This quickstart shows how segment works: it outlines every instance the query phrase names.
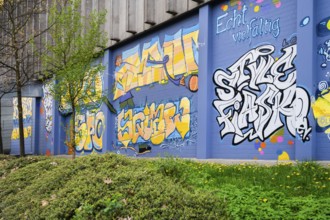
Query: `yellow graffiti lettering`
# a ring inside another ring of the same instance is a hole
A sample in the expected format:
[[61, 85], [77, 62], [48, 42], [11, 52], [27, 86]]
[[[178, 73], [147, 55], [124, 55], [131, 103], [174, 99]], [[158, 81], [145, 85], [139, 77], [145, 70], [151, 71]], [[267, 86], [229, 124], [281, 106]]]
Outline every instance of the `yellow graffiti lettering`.
[[77, 142], [76, 150], [79, 151], [83, 150], [86, 142], [88, 138], [87, 124], [83, 122], [85, 121], [85, 115], [77, 115], [76, 118], [76, 123], [75, 127], [76, 131], [76, 144]]
[[[32, 107], [33, 99], [31, 98], [27, 98], [23, 97], [22, 100], [22, 107], [23, 113], [22, 111], [23, 121], [23, 127], [24, 138], [27, 138], [32, 136], [32, 125], [31, 127], [32, 119]], [[15, 96], [15, 98], [13, 98], [13, 116], [14, 128], [12, 131], [11, 139], [14, 140], [20, 139], [19, 138], [18, 118], [18, 100]]]
[[180, 108], [182, 111], [182, 115], [176, 115], [175, 118], [175, 125], [182, 138], [183, 139], [190, 129], [189, 127], [190, 121], [190, 101], [188, 98], [184, 97], [183, 99], [182, 97], [180, 104]]
[[138, 137], [143, 135], [143, 130], [144, 130], [143, 128], [144, 124], [140, 122], [144, 121], [145, 117], [143, 113], [141, 112], [138, 113], [133, 116], [133, 125], [136, 125], [136, 127], [132, 129], [136, 129], [133, 132], [132, 142], [137, 142], [138, 138]]
[[173, 36], [174, 39], [169, 41], [165, 41], [163, 45], [164, 53], [164, 55], [168, 55], [169, 56], [169, 60], [166, 65], [169, 75], [174, 78], [176, 74], [177, 75], [187, 73], [185, 56], [184, 55], [182, 42], [181, 40], [182, 30], [181, 30]]
[[142, 61], [140, 67], [139, 72], [144, 74], [138, 74], [139, 78], [139, 87], [150, 84], [154, 82], [156, 82], [160, 83], [165, 80], [167, 80], [167, 76], [166, 78], [163, 68], [163, 65], [159, 64], [155, 65], [148, 65], [148, 60], [158, 61], [163, 59], [163, 57], [161, 53], [160, 52], [161, 50], [158, 39], [150, 46], [149, 47], [149, 43], [144, 44], [143, 48], [142, 57]]
[[[328, 89], [324, 91], [323, 90], [321, 96], [316, 99], [314, 103], [312, 103], [312, 107], [314, 115], [317, 121], [317, 123], [320, 127], [324, 128], [330, 125], [330, 92], [329, 94], [330, 89]], [[326, 134], [330, 134], [330, 128], [328, 128], [325, 132]]]
[[[30, 126], [26, 126], [28, 127], [24, 127], [23, 131], [24, 133], [24, 139], [25, 139], [32, 136], [32, 127]], [[12, 140], [16, 140], [19, 139], [19, 130], [20, 129], [17, 128], [13, 129], [11, 137]]]
[[167, 103], [165, 106], [164, 114], [164, 118], [166, 126], [165, 136], [167, 137], [176, 130], [176, 126], [173, 120], [174, 117], [176, 112], [176, 106], [172, 103]]
[[184, 50], [185, 61], [187, 69], [187, 75], [198, 72], [198, 66], [196, 61], [195, 53], [193, 48], [196, 47], [197, 47], [198, 37], [199, 32], [197, 31], [193, 31], [195, 32], [192, 32], [183, 36], [183, 44], [185, 45]]
[[282, 160], [280, 161], [285, 160], [283, 161], [287, 160], [290, 160], [290, 158], [289, 154], [285, 151], [284, 151], [279, 155], [278, 156], [278, 160]]
[[[23, 118], [24, 119], [26, 119], [32, 116], [32, 103], [33, 99], [31, 98], [27, 98], [23, 97], [22, 100]], [[15, 96], [15, 98], [13, 98], [13, 108], [14, 106], [13, 115], [13, 120], [18, 119], [18, 107], [17, 109], [18, 104], [18, 100]]]
[[90, 121], [88, 126], [90, 127], [89, 132], [90, 132], [91, 140], [95, 149], [100, 150], [102, 149], [102, 140], [105, 128], [105, 118], [103, 112], [98, 112], [95, 117], [95, 119], [94, 121]]
[[[114, 95], [114, 100], [115, 100], [129, 92], [130, 90], [155, 83], [164, 84], [168, 83], [167, 73], [172, 78], [181, 75], [185, 76], [198, 73], [198, 65], [197, 61], [198, 53], [198, 37], [199, 33], [198, 26], [193, 26], [193, 27], [179, 31], [173, 35], [166, 35], [163, 44], [161, 45], [158, 38], [154, 38], [150, 42], [143, 44], [142, 53], [140, 53], [140, 44], [122, 53], [123, 58], [116, 61]], [[164, 62], [164, 57], [168, 57], [168, 61]], [[151, 64], [152, 61], [157, 61], [155, 62]]]
[[125, 112], [123, 109], [121, 112], [118, 116], [118, 139], [120, 139], [122, 143], [126, 148], [133, 137], [133, 134], [132, 123], [125, 123], [124, 126], [121, 126], [121, 122], [126, 120], [132, 122], [133, 115], [132, 111], [133, 113], [132, 109], [129, 110]]
[[161, 104], [157, 106], [153, 103], [142, 108], [125, 110], [124, 108], [117, 116], [118, 123], [117, 134], [118, 141], [126, 147], [131, 143], [134, 144], [140, 142], [145, 142], [149, 141], [155, 145], [159, 145], [167, 138], [176, 131], [179, 136], [184, 139], [190, 130], [190, 100], [184, 96], [179, 102], [175, 103], [170, 102], [165, 104]]
[[[84, 93], [89, 94], [86, 96], [84, 96], [84, 99], [81, 99], [81, 104], [85, 106], [92, 106], [97, 105], [100, 101], [102, 97], [102, 92], [103, 88], [102, 81], [102, 74], [101, 73], [97, 73], [94, 78], [87, 75], [83, 83], [83, 89], [81, 90], [81, 94]], [[60, 106], [62, 110], [66, 111], [72, 109], [71, 104], [69, 98], [69, 94], [67, 90], [67, 93], [61, 97]], [[96, 110], [99, 107], [95, 107]], [[96, 71], [92, 69], [91, 71]]]
[[149, 116], [153, 119], [152, 124], [153, 128], [153, 132], [150, 139], [151, 141], [154, 145], [158, 145], [163, 142], [163, 141], [165, 138], [165, 130], [164, 111], [164, 104], [160, 104], [156, 110], [155, 107], [155, 103], [152, 103], [150, 107], [150, 112]]
[[142, 130], [141, 131], [142, 134], [141, 135], [144, 140], [149, 140], [151, 138], [153, 131], [153, 127], [151, 122], [150, 124], [150, 122], [152, 118], [150, 116], [150, 110], [148, 106], [146, 105], [143, 112], [145, 116], [145, 119], [143, 123], [144, 125], [144, 129]]
[[77, 115], [76, 118], [75, 124], [76, 140], [77, 145], [76, 148], [77, 151], [90, 151], [94, 149], [97, 150], [102, 150], [103, 144], [102, 140], [105, 128], [105, 119], [104, 115], [102, 111], [96, 112], [98, 113], [88, 112], [87, 110], [86, 114]]

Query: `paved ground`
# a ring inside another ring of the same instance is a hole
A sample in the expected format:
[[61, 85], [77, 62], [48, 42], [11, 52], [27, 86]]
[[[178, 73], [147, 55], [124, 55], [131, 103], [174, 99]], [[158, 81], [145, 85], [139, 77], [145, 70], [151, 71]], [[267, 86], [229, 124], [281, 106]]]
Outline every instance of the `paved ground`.
[[[205, 159], [187, 158], [181, 158], [183, 159], [187, 159], [189, 160], [202, 162], [215, 163], [230, 165], [239, 164], [246, 164], [259, 165], [272, 166], [280, 164], [286, 164], [290, 163], [295, 164], [300, 162], [296, 161], [288, 161], [268, 160], [252, 160], [232, 159]], [[330, 168], [330, 161], [314, 161], [316, 162], [323, 166], [328, 167]], [[69, 158], [70, 160], [71, 156], [72, 155], [56, 155], [55, 157]], [[142, 159], [158, 159], [158, 156], [157, 158], [143, 157], [137, 157], [135, 158]], [[82, 156], [78, 156], [76, 157], [80, 157]], [[85, 156], [87, 155], [82, 155]]]
[[[271, 166], [281, 164], [286, 164], [290, 163], [295, 164], [300, 162], [298, 161], [290, 161], [292, 160], [287, 161], [269, 160], [243, 160], [225, 159], [191, 159], [194, 160], [204, 162], [210, 162], [224, 164], [230, 165], [233, 164], [244, 164], [263, 165], [269, 165]], [[330, 161], [315, 161], [323, 166], [330, 167]]]

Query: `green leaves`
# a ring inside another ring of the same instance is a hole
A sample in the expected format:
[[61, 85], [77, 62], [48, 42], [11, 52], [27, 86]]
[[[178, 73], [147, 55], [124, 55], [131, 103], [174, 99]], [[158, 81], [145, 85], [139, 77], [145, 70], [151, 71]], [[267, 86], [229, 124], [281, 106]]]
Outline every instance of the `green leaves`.
[[101, 72], [105, 69], [99, 59], [100, 59], [105, 48], [106, 36], [101, 30], [101, 26], [105, 21], [105, 12], [98, 12], [94, 11], [85, 17], [81, 15], [81, 0], [71, 0], [65, 1], [59, 0], [55, 0], [50, 10], [48, 25], [52, 28], [48, 31], [50, 40], [46, 42], [47, 53], [44, 54], [43, 61], [43, 68], [47, 78], [53, 78], [54, 82], [50, 90], [54, 98], [59, 102], [60, 106], [59, 110], [63, 114], [71, 114], [71, 121], [67, 138], [66, 145], [73, 151], [73, 158], [75, 155], [75, 148], [76, 144], [75, 131], [75, 116], [84, 108], [88, 108], [95, 105], [99, 106], [102, 101], [102, 85]]
[[97, 74], [104, 70], [103, 66], [97, 62], [98, 56], [102, 56], [102, 51], [105, 47], [106, 40], [105, 35], [101, 30], [101, 26], [105, 21], [105, 12], [98, 13], [94, 11], [86, 17], [80, 15], [80, 6], [81, 2], [77, 0], [69, 0], [67, 4], [63, 6], [63, 1], [55, 1], [50, 11], [49, 22], [49, 26], [52, 26], [49, 32], [51, 41], [47, 42], [46, 47], [48, 52], [44, 55], [43, 64], [46, 75], [53, 77], [56, 82], [53, 90], [55, 99], [59, 101], [65, 100], [68, 104], [78, 106], [82, 104], [78, 101], [88, 99], [89, 91], [93, 89], [91, 83]]

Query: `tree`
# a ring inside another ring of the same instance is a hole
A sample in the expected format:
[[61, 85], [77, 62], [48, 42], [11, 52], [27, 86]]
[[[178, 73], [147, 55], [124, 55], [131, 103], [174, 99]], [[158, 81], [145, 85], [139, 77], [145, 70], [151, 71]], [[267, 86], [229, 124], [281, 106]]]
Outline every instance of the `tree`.
[[46, 10], [46, 4], [47, 0], [4, 0], [0, 2], [0, 72], [2, 77], [15, 76], [15, 84], [18, 103], [19, 138], [20, 148], [20, 155], [25, 156], [23, 121], [22, 96], [22, 88], [32, 80], [38, 78], [38, 71], [37, 67], [39, 63], [40, 48], [40, 44], [35, 44], [40, 40], [40, 36], [44, 34], [48, 30], [46, 29], [34, 28], [34, 18], [40, 14], [45, 14]]
[[3, 140], [2, 133], [2, 98], [7, 94], [14, 92], [14, 90], [16, 85], [14, 76], [9, 76], [4, 74], [0, 74], [1, 79], [0, 82], [0, 154], [3, 154], [4, 152]]
[[[69, 0], [65, 2], [56, 0], [50, 11], [49, 21], [54, 24], [49, 32], [52, 42], [46, 46], [47, 52], [44, 57], [43, 62], [44, 71], [47, 73], [48, 77], [53, 79], [55, 83], [52, 83], [51, 91], [54, 97], [64, 109], [68, 110], [71, 114], [69, 130], [69, 139], [65, 143], [72, 152], [75, 159], [76, 150], [75, 152], [76, 140], [75, 127], [76, 115], [84, 105], [88, 104], [88, 100], [96, 101], [91, 97], [95, 96], [94, 78], [103, 68], [102, 64], [92, 65], [96, 58], [100, 57], [103, 53], [104, 46], [106, 42], [105, 35], [101, 30], [101, 26], [105, 21], [105, 13], [99, 13], [95, 11], [91, 12], [87, 17], [83, 17], [80, 12], [80, 8], [81, 4], [80, 0]], [[100, 96], [97, 101], [102, 101]]]

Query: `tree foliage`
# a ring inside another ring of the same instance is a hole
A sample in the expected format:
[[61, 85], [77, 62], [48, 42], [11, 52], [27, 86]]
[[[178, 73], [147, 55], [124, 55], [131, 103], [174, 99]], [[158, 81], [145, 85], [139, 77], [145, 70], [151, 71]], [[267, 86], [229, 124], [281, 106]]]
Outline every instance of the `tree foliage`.
[[54, 80], [51, 90], [55, 99], [59, 102], [62, 108], [72, 113], [70, 122], [69, 133], [70, 137], [66, 144], [73, 152], [73, 157], [75, 157], [75, 123], [76, 113], [84, 107], [92, 102], [101, 101], [101, 96], [97, 98], [97, 89], [94, 80], [96, 76], [103, 68], [102, 64], [96, 64], [96, 59], [102, 55], [106, 40], [105, 35], [101, 30], [101, 26], [105, 21], [105, 12], [100, 13], [95, 11], [91, 12], [86, 18], [80, 14], [81, 0], [69, 0], [66, 2], [56, 0], [50, 10], [49, 22], [54, 24], [52, 28], [49, 32], [52, 42], [46, 45], [47, 52], [43, 59], [43, 64], [46, 75]]

